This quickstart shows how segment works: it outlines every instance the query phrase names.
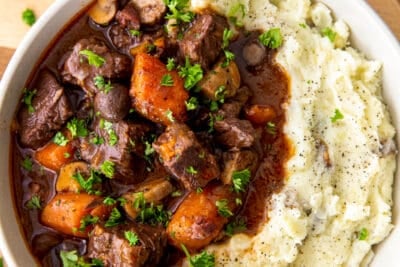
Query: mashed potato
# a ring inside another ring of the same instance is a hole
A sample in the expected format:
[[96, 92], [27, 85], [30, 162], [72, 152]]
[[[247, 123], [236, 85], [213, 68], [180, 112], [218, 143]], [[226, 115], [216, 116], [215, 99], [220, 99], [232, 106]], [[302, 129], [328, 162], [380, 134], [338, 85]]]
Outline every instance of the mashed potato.
[[[273, 195], [268, 207], [269, 221], [265, 223], [258, 235], [251, 237], [239, 233], [225, 243], [208, 247], [216, 256], [217, 266], [366, 266], [373, 257], [371, 246], [383, 240], [391, 230], [392, 185], [395, 168], [395, 145], [393, 139], [395, 131], [386, 108], [381, 99], [381, 63], [367, 59], [356, 50], [349, 46], [349, 29], [343, 21], [334, 21], [330, 11], [325, 5], [304, 0], [219, 0], [215, 1], [192, 0], [193, 9], [202, 8], [209, 5], [224, 14], [239, 3], [245, 6], [246, 16], [242, 19], [246, 28], [267, 30], [273, 27], [279, 27], [284, 37], [284, 44], [279, 50], [276, 60], [289, 74], [291, 81], [291, 98], [286, 107], [287, 121], [285, 131], [295, 147], [295, 154], [286, 165], [287, 173], [285, 188], [278, 194]], [[336, 33], [334, 43], [320, 34], [327, 26]], [[335, 120], [335, 114], [342, 114], [343, 118]]]

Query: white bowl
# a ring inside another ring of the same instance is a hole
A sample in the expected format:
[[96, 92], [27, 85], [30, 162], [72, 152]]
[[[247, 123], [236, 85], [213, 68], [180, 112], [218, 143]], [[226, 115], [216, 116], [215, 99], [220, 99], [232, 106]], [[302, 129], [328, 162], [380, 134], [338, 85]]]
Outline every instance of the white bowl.
[[[0, 155], [0, 194], [1, 198], [0, 205], [0, 249], [8, 266], [32, 266], [36, 264], [28, 250], [23, 238], [17, 219], [17, 215], [13, 209], [10, 179], [10, 160], [9, 155], [10, 133], [10, 124], [23, 87], [33, 68], [44, 50], [63, 26], [72, 19], [78, 11], [92, 0], [57, 0], [50, 8], [38, 21], [26, 36], [14, 55], [7, 68], [0, 85], [0, 141], [3, 151]], [[396, 105], [396, 101], [400, 100], [400, 44], [382, 21], [363, 0], [322, 0], [333, 10], [336, 17], [344, 19], [349, 25], [352, 31], [352, 44], [363, 52], [370, 58], [377, 59], [383, 62], [383, 95], [389, 107], [393, 122], [400, 133], [400, 105]], [[376, 248], [376, 255], [371, 266], [399, 266], [396, 258], [400, 244], [400, 221], [400, 194], [394, 195], [393, 221], [396, 225], [390, 236]], [[399, 172], [396, 173], [394, 192], [400, 192]], [[399, 134], [395, 140], [400, 144]]]

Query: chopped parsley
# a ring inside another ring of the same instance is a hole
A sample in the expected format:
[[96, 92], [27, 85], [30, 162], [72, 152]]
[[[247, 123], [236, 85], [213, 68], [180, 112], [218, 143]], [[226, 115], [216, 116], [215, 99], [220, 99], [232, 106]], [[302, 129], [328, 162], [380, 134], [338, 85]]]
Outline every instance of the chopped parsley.
[[200, 65], [198, 64], [191, 65], [190, 61], [188, 57], [186, 57], [185, 64], [185, 66], [179, 66], [178, 71], [179, 69], [179, 75], [183, 78], [185, 79], [184, 85], [185, 89], [189, 90], [195, 86], [203, 77], [203, 71]]
[[332, 123], [334, 123], [338, 121], [339, 120], [344, 119], [344, 115], [339, 111], [341, 110], [335, 109], [334, 115], [330, 118]]
[[90, 139], [90, 141], [92, 144], [99, 145], [104, 144], [105, 141], [104, 138], [96, 135], [95, 137], [94, 135], [94, 137]]
[[220, 199], [222, 200], [217, 200], [215, 204], [218, 210], [218, 212], [222, 217], [226, 217], [227, 218], [233, 216], [233, 214], [231, 210], [229, 209], [228, 204], [228, 200], [226, 199]]
[[237, 3], [237, 4], [231, 7], [228, 12], [227, 15], [230, 21], [235, 24], [235, 25], [240, 27], [243, 26], [243, 22], [242, 21], [238, 19], [239, 15], [240, 15], [242, 19], [246, 16], [245, 7], [242, 3]]
[[32, 171], [33, 163], [31, 159], [32, 158], [26, 157], [22, 162], [21, 160], [21, 164], [22, 168], [29, 172], [30, 171]]
[[87, 263], [83, 257], [79, 257], [77, 253], [77, 250], [67, 251], [62, 250], [61, 252], [60, 250], [60, 257], [62, 262], [62, 266], [65, 267], [102, 267], [105, 265], [104, 264], [101, 260], [97, 259], [96, 258], [92, 259], [90, 263]]
[[236, 233], [245, 231], [247, 228], [245, 220], [242, 218], [238, 219], [236, 219], [233, 221], [227, 224], [225, 230], [226, 235], [231, 236], [232, 236]]
[[67, 123], [67, 127], [71, 133], [72, 137], [72, 138], [79, 137], [85, 137], [87, 136], [89, 132], [86, 126], [86, 124], [84, 120], [73, 118], [72, 120]]
[[232, 30], [225, 28], [223, 34], [223, 38], [222, 49], [224, 49], [228, 48], [230, 40], [232, 39], [233, 35], [233, 34]]
[[214, 94], [216, 100], [220, 102], [220, 103], [224, 103], [224, 100], [226, 92], [226, 87], [223, 85], [222, 85], [218, 87]]
[[276, 125], [274, 122], [267, 122], [266, 127], [265, 127], [267, 132], [272, 135], [276, 135], [277, 132]]
[[163, 86], [165, 86], [170, 87], [174, 85], [174, 82], [172, 77], [170, 73], [166, 74], [162, 76], [160, 84]]
[[109, 217], [105, 224], [105, 227], [111, 227], [116, 226], [122, 223], [122, 216], [120, 212], [117, 208], [113, 208]]
[[190, 166], [186, 168], [186, 171], [188, 174], [195, 175], [199, 172], [192, 166]]
[[139, 242], [139, 238], [136, 233], [135, 233], [131, 231], [125, 231], [124, 234], [125, 239], [128, 240], [130, 246], [136, 246]]
[[336, 32], [331, 29], [332, 28], [327, 27], [323, 29], [322, 30], [321, 32], [322, 36], [327, 37], [333, 44], [336, 38]]
[[104, 120], [103, 119], [102, 127], [103, 125], [102, 129], [103, 127], [107, 132], [109, 136], [109, 142], [108, 140], [109, 145], [113, 146], [117, 144], [118, 140], [118, 137], [116, 133], [112, 127], [113, 127], [113, 124], [111, 122]]
[[79, 52], [80, 55], [86, 56], [86, 57], [88, 61], [89, 65], [97, 67], [97, 68], [103, 66], [103, 65], [106, 61], [104, 58], [98, 55], [92, 51], [87, 49], [86, 49]]
[[183, 195], [182, 191], [178, 190], [175, 191], [171, 193], [171, 197], [179, 197]]
[[24, 95], [22, 101], [26, 106], [27, 104], [28, 111], [29, 113], [33, 113], [35, 110], [32, 104], [32, 98], [36, 95], [37, 91], [38, 90], [29, 90], [26, 88], [25, 87], [23, 91]]
[[300, 27], [305, 29], [306, 27], [307, 29], [307, 25], [304, 23], [300, 23], [299, 25]]
[[146, 203], [143, 192], [139, 192], [135, 194], [135, 199], [133, 203], [133, 207], [138, 210], [139, 210], [139, 214], [137, 218], [137, 221], [141, 223], [146, 223], [152, 225], [161, 224], [165, 226], [169, 220], [171, 215], [171, 213], [165, 210], [163, 206], [164, 205], [160, 205], [154, 206], [154, 204], [152, 203]]
[[116, 204], [117, 202], [118, 201], [113, 198], [108, 196], [103, 200], [103, 203], [108, 206], [111, 206]]
[[228, 50], [224, 50], [225, 59], [221, 66], [225, 68], [226, 67], [230, 64], [230, 62], [234, 60], [235, 58], [234, 52], [233, 54], [232, 52]]
[[139, 37], [141, 34], [142, 33], [138, 30], [137, 30], [131, 29], [133, 30], [129, 30], [129, 32], [132, 36], [137, 37]]
[[215, 115], [214, 115], [210, 113], [209, 115], [210, 117], [209, 122], [208, 124], [209, 128], [208, 132], [210, 133], [214, 131], [214, 125], [216, 121], [220, 121], [224, 119], [223, 117], [224, 116], [219, 114]]
[[61, 146], [66, 146], [68, 142], [68, 140], [61, 132], [57, 132], [53, 138], [53, 142], [58, 145]]
[[196, 97], [192, 97], [187, 101], [185, 101], [186, 108], [188, 111], [197, 109], [199, 102], [198, 104], [198, 99]]
[[175, 117], [174, 119], [173, 113], [169, 108], [165, 113], [166, 116], [170, 122], [175, 122]]
[[81, 232], [83, 232], [85, 231], [87, 226], [95, 224], [99, 221], [99, 217], [95, 216], [93, 216], [89, 214], [90, 215], [86, 215], [80, 222], [80, 226], [78, 230]]
[[76, 172], [76, 173], [72, 175], [72, 178], [76, 180], [82, 188], [83, 189], [88, 193], [91, 194], [99, 195], [101, 192], [97, 191], [93, 189], [94, 185], [103, 183], [101, 178], [96, 171], [92, 170], [91, 171], [90, 175], [86, 180], [80, 172]]
[[251, 174], [250, 170], [246, 168], [240, 171], [234, 171], [232, 175], [233, 190], [238, 193], [240, 192], [244, 192], [246, 189], [250, 181]]
[[167, 63], [166, 67], [168, 71], [173, 71], [171, 70], [175, 69], [176, 65], [175, 64], [175, 59], [173, 58], [169, 58], [167, 59]]
[[201, 252], [201, 253], [194, 256], [191, 256], [189, 252], [186, 247], [182, 244], [181, 243], [181, 247], [187, 258], [189, 262], [189, 266], [192, 267], [214, 267], [215, 265], [215, 256], [205, 251]]
[[32, 26], [36, 21], [36, 17], [32, 9], [28, 8], [24, 10], [22, 14], [22, 19], [27, 25]]
[[103, 162], [100, 167], [101, 172], [108, 178], [113, 178], [115, 171], [115, 166], [114, 162], [107, 160]]
[[259, 36], [259, 39], [262, 44], [269, 48], [274, 49], [278, 48], [282, 45], [283, 41], [283, 39], [279, 28], [273, 28], [265, 32]]
[[148, 44], [147, 45], [146, 49], [147, 53], [151, 53], [155, 51], [156, 50], [156, 46], [154, 44], [150, 43]]
[[186, 22], [186, 23], [190, 22], [194, 19], [194, 15], [191, 11], [187, 11], [188, 5], [189, 0], [164, 0], [165, 4], [169, 7], [169, 12], [166, 16], [167, 19], [175, 19], [177, 24], [181, 22]]
[[151, 143], [148, 141], [146, 141], [144, 142], [145, 146], [145, 152], [144, 150], [145, 157], [149, 157], [150, 156], [155, 152], [154, 148], [153, 148]]
[[107, 94], [108, 93], [112, 90], [113, 87], [112, 87], [110, 79], [106, 84], [106, 82], [103, 76], [97, 75], [93, 80], [96, 87], [100, 90]]
[[358, 234], [358, 239], [362, 241], [367, 239], [368, 237], [368, 230], [366, 228], [362, 228], [360, 232]]
[[35, 195], [33, 195], [30, 200], [26, 203], [26, 207], [31, 210], [37, 209], [41, 209], [42, 205], [41, 207], [41, 200], [39, 196]]
[[64, 158], [68, 159], [69, 158], [71, 157], [71, 154], [67, 152], [64, 153]]

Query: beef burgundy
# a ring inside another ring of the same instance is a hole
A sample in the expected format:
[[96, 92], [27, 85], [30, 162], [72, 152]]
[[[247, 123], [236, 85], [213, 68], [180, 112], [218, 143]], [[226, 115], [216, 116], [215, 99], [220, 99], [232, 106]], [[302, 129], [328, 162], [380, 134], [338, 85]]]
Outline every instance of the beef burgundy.
[[28, 81], [12, 127], [12, 166], [15, 203], [25, 238], [34, 256], [42, 266], [179, 266], [186, 257], [200, 253], [213, 261], [213, 256], [201, 251], [211, 243], [223, 242], [239, 232], [249, 235], [257, 233], [259, 225], [267, 220], [266, 208], [270, 196], [283, 186], [285, 174], [284, 165], [290, 155], [290, 145], [283, 132], [285, 120], [283, 107], [289, 97], [288, 76], [274, 61], [276, 49], [262, 43], [259, 38], [262, 32], [250, 32], [211, 10], [189, 11], [186, 1], [160, 0], [97, 1], [66, 27], [50, 47]]

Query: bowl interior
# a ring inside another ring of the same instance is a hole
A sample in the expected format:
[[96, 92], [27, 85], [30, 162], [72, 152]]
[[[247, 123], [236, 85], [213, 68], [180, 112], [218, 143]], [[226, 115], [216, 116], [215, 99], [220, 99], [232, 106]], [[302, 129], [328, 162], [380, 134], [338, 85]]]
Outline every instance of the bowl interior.
[[[67, 22], [82, 8], [88, 4], [91, 0], [70, 1], [66, 0], [57, 0], [34, 26], [23, 41], [9, 64], [0, 85], [0, 140], [4, 153], [0, 153], [0, 173], [4, 175], [0, 179], [0, 194], [3, 198], [0, 202], [0, 248], [6, 261], [9, 266], [32, 266], [36, 264], [28, 252], [18, 225], [12, 202], [11, 187], [9, 179], [10, 175], [9, 160], [9, 151], [10, 135], [9, 128], [14, 111], [25, 83], [40, 56], [52, 39]], [[332, 0], [323, 0], [333, 10], [337, 18], [344, 19], [350, 26], [352, 33], [352, 43], [370, 58], [377, 59], [383, 62], [383, 95], [391, 113], [392, 119], [398, 132], [400, 131], [400, 106], [396, 104], [396, 100], [400, 98], [400, 76], [397, 72], [400, 68], [400, 47], [399, 43], [386, 26], [363, 0], [344, 1]], [[397, 264], [390, 260], [397, 252], [400, 242], [400, 227], [395, 227], [390, 236], [376, 248], [377, 254], [373, 261], [372, 266], [394, 266]], [[396, 225], [400, 220], [400, 197], [397, 193], [394, 197], [393, 221]], [[397, 170], [395, 181], [394, 192], [400, 192], [399, 173]], [[397, 144], [400, 144], [399, 134], [396, 138]]]

